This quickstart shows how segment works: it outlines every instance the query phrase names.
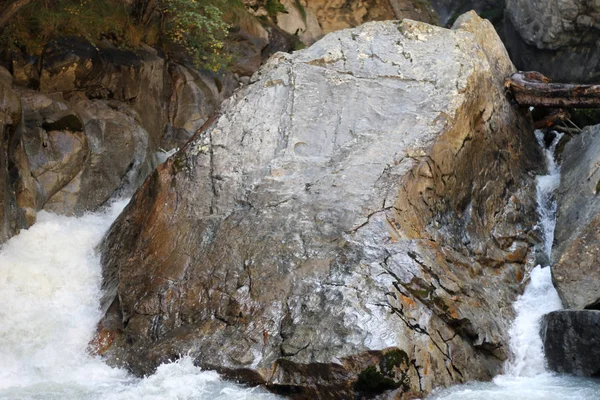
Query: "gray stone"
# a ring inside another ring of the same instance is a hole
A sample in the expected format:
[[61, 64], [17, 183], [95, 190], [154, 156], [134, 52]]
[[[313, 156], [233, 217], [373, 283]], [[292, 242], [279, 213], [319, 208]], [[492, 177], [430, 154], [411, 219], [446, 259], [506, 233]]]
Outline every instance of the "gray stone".
[[600, 125], [585, 128], [581, 134], [574, 136], [564, 149], [561, 170], [561, 182], [557, 193], [558, 213], [552, 257], [552, 271], [554, 283], [565, 307], [579, 309], [600, 307], [600, 266], [598, 262], [600, 258], [600, 180]]
[[548, 366], [552, 370], [557, 372], [573, 374], [581, 376], [600, 376], [600, 311], [592, 310], [559, 310], [545, 315], [541, 322], [541, 334], [544, 345], [544, 350]]
[[597, 44], [600, 39], [600, 4], [584, 0], [506, 0], [506, 15], [504, 28], [505, 42], [518, 68], [539, 71], [556, 81], [571, 82], [596, 82], [600, 73], [600, 49]]
[[252, 83], [235, 93], [197, 136], [149, 177], [111, 229], [102, 247], [106, 315], [100, 327], [112, 341], [104, 356], [143, 375], [177, 354], [190, 354], [201, 367], [212, 368], [246, 382], [265, 384], [273, 390], [292, 390], [305, 396], [350, 398], [367, 390], [366, 379], [373, 374], [389, 382], [372, 390], [385, 392], [391, 385], [408, 396], [421, 397], [434, 387], [473, 379], [486, 380], [498, 373], [507, 354], [507, 333], [513, 313], [512, 302], [521, 290], [520, 282], [533, 260], [531, 236], [536, 219], [533, 175], [541, 160], [530, 123], [504, 97], [503, 78], [515, 70], [491, 24], [472, 13], [460, 17], [452, 31], [413, 21], [373, 23], [327, 35], [311, 47], [291, 55], [278, 53], [252, 78]]

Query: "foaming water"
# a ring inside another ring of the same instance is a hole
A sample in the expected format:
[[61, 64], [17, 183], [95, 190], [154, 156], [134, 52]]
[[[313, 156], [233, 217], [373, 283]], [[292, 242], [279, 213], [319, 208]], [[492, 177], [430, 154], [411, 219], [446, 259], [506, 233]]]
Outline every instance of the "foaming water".
[[[538, 265], [531, 271], [530, 280], [523, 294], [519, 296], [513, 305], [517, 316], [509, 331], [509, 346], [513, 357], [505, 364], [504, 374], [494, 378], [492, 382], [472, 382], [433, 392], [429, 398], [439, 400], [493, 400], [497, 399], [526, 400], [561, 400], [565, 399], [580, 400], [600, 400], [600, 380], [551, 373], [546, 370], [542, 341], [539, 333], [541, 317], [545, 314], [562, 308], [560, 299], [552, 283], [550, 266], [544, 267]], [[560, 166], [555, 162], [554, 151], [563, 134], [557, 133], [550, 145], [545, 147], [543, 131], [535, 131], [536, 137], [545, 155], [548, 174], [536, 176], [536, 190], [537, 210], [540, 217], [538, 224], [544, 236], [544, 252], [550, 259], [556, 221], [556, 208], [555, 192], [560, 182]]]
[[513, 305], [516, 313], [516, 317], [509, 331], [509, 345], [513, 356], [505, 367], [506, 374], [514, 377], [533, 376], [546, 371], [542, 340], [539, 333], [540, 329], [540, 319], [544, 314], [563, 308], [560, 299], [553, 285], [549, 267], [543, 268], [537, 266], [532, 270], [529, 283], [524, 292]]
[[541, 130], [534, 131], [538, 142], [544, 153], [547, 169], [547, 174], [536, 176], [536, 197], [539, 220], [538, 225], [541, 227], [544, 239], [544, 253], [550, 258], [551, 251], [554, 237], [554, 232], [556, 224], [556, 215], [557, 205], [555, 197], [555, 192], [560, 182], [560, 168], [555, 159], [554, 154], [557, 146], [563, 134], [557, 132], [551, 144], [546, 148], [544, 141], [544, 134]]
[[124, 200], [113, 203], [102, 212], [85, 215], [81, 218], [60, 216], [40, 211], [35, 225], [12, 238], [0, 248], [0, 364], [0, 399], [90, 399], [132, 399], [273, 399], [277, 397], [259, 389], [249, 389], [221, 380], [215, 372], [203, 371], [194, 366], [190, 358], [185, 357], [178, 361], [160, 366], [154, 375], [141, 379], [133, 377], [124, 370], [109, 367], [99, 358], [88, 354], [87, 348], [100, 318], [99, 301], [101, 294], [101, 266], [95, 248], [109, 227], [128, 202]]

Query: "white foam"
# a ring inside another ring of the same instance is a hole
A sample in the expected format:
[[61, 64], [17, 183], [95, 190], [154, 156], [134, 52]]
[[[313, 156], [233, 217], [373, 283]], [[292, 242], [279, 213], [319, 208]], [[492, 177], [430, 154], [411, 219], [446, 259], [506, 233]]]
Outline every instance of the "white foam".
[[524, 292], [513, 305], [516, 312], [516, 317], [509, 331], [509, 345], [513, 355], [511, 359], [506, 365], [505, 370], [508, 375], [517, 376], [533, 376], [546, 372], [542, 341], [540, 335], [540, 320], [543, 314], [563, 308], [560, 299], [552, 283], [550, 267], [543, 268], [538, 266], [532, 270], [529, 283]]
[[9, 240], [0, 250], [0, 368], [0, 399], [104, 399], [263, 399], [276, 397], [258, 389], [250, 389], [222, 381], [215, 372], [203, 372], [187, 357], [173, 363], [161, 366], [154, 375], [143, 379], [133, 377], [123, 370], [109, 367], [102, 360], [87, 353], [86, 349], [93, 336], [100, 316], [99, 307], [101, 276], [99, 257], [94, 248], [128, 201], [114, 202], [105, 212], [88, 214], [80, 218], [60, 216], [40, 211], [36, 225]]

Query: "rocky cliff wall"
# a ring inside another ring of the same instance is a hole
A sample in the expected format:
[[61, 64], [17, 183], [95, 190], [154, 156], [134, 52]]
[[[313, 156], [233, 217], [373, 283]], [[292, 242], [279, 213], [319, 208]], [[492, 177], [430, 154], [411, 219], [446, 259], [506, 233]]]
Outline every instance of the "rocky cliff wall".
[[513, 312], [511, 305], [533, 256], [535, 214], [533, 173], [541, 161], [529, 121], [515, 110], [503, 96], [503, 77], [515, 70], [491, 24], [471, 13], [459, 19], [452, 31], [413, 21], [374, 23], [330, 34], [305, 51], [274, 56], [252, 79], [252, 84], [235, 93], [197, 136], [148, 178], [110, 231], [103, 246], [106, 315], [100, 328], [104, 356], [141, 374], [180, 354], [191, 354], [199, 365], [287, 394], [336, 398], [395, 390], [399, 397], [422, 396], [436, 386], [495, 376], [507, 355], [507, 332]]

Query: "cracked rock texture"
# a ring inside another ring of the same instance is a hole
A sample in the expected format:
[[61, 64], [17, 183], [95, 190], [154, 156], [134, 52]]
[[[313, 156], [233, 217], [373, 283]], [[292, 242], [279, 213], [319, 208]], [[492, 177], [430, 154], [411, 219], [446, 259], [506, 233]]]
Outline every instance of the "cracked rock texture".
[[594, 0], [506, 0], [505, 42], [517, 67], [539, 71], [556, 81], [573, 82], [597, 82], [600, 75], [600, 49], [597, 44], [600, 37], [600, 1]]
[[102, 246], [106, 314], [99, 327], [100, 350], [112, 363], [125, 365], [138, 374], [148, 373], [160, 363], [189, 352], [197, 364], [293, 397], [347, 398], [385, 393], [403, 398], [421, 397], [436, 386], [494, 377], [508, 356], [507, 331], [513, 315], [512, 302], [522, 289], [521, 281], [533, 259], [535, 213], [533, 173], [542, 160], [529, 122], [503, 96], [503, 78], [515, 70], [491, 24], [468, 12], [449, 30], [409, 20], [372, 23], [328, 35], [310, 48], [290, 55], [278, 53], [253, 78], [253, 83], [234, 94], [188, 145], [150, 175], [110, 230]]
[[586, 308], [600, 309], [600, 277], [598, 273], [598, 263], [600, 259], [600, 200], [597, 196], [600, 192], [600, 125], [586, 127], [582, 133], [573, 137], [565, 146], [561, 171], [561, 180], [557, 197], [558, 210], [554, 244], [552, 254], [553, 263], [552, 268], [553, 281], [565, 308], [581, 309]]

